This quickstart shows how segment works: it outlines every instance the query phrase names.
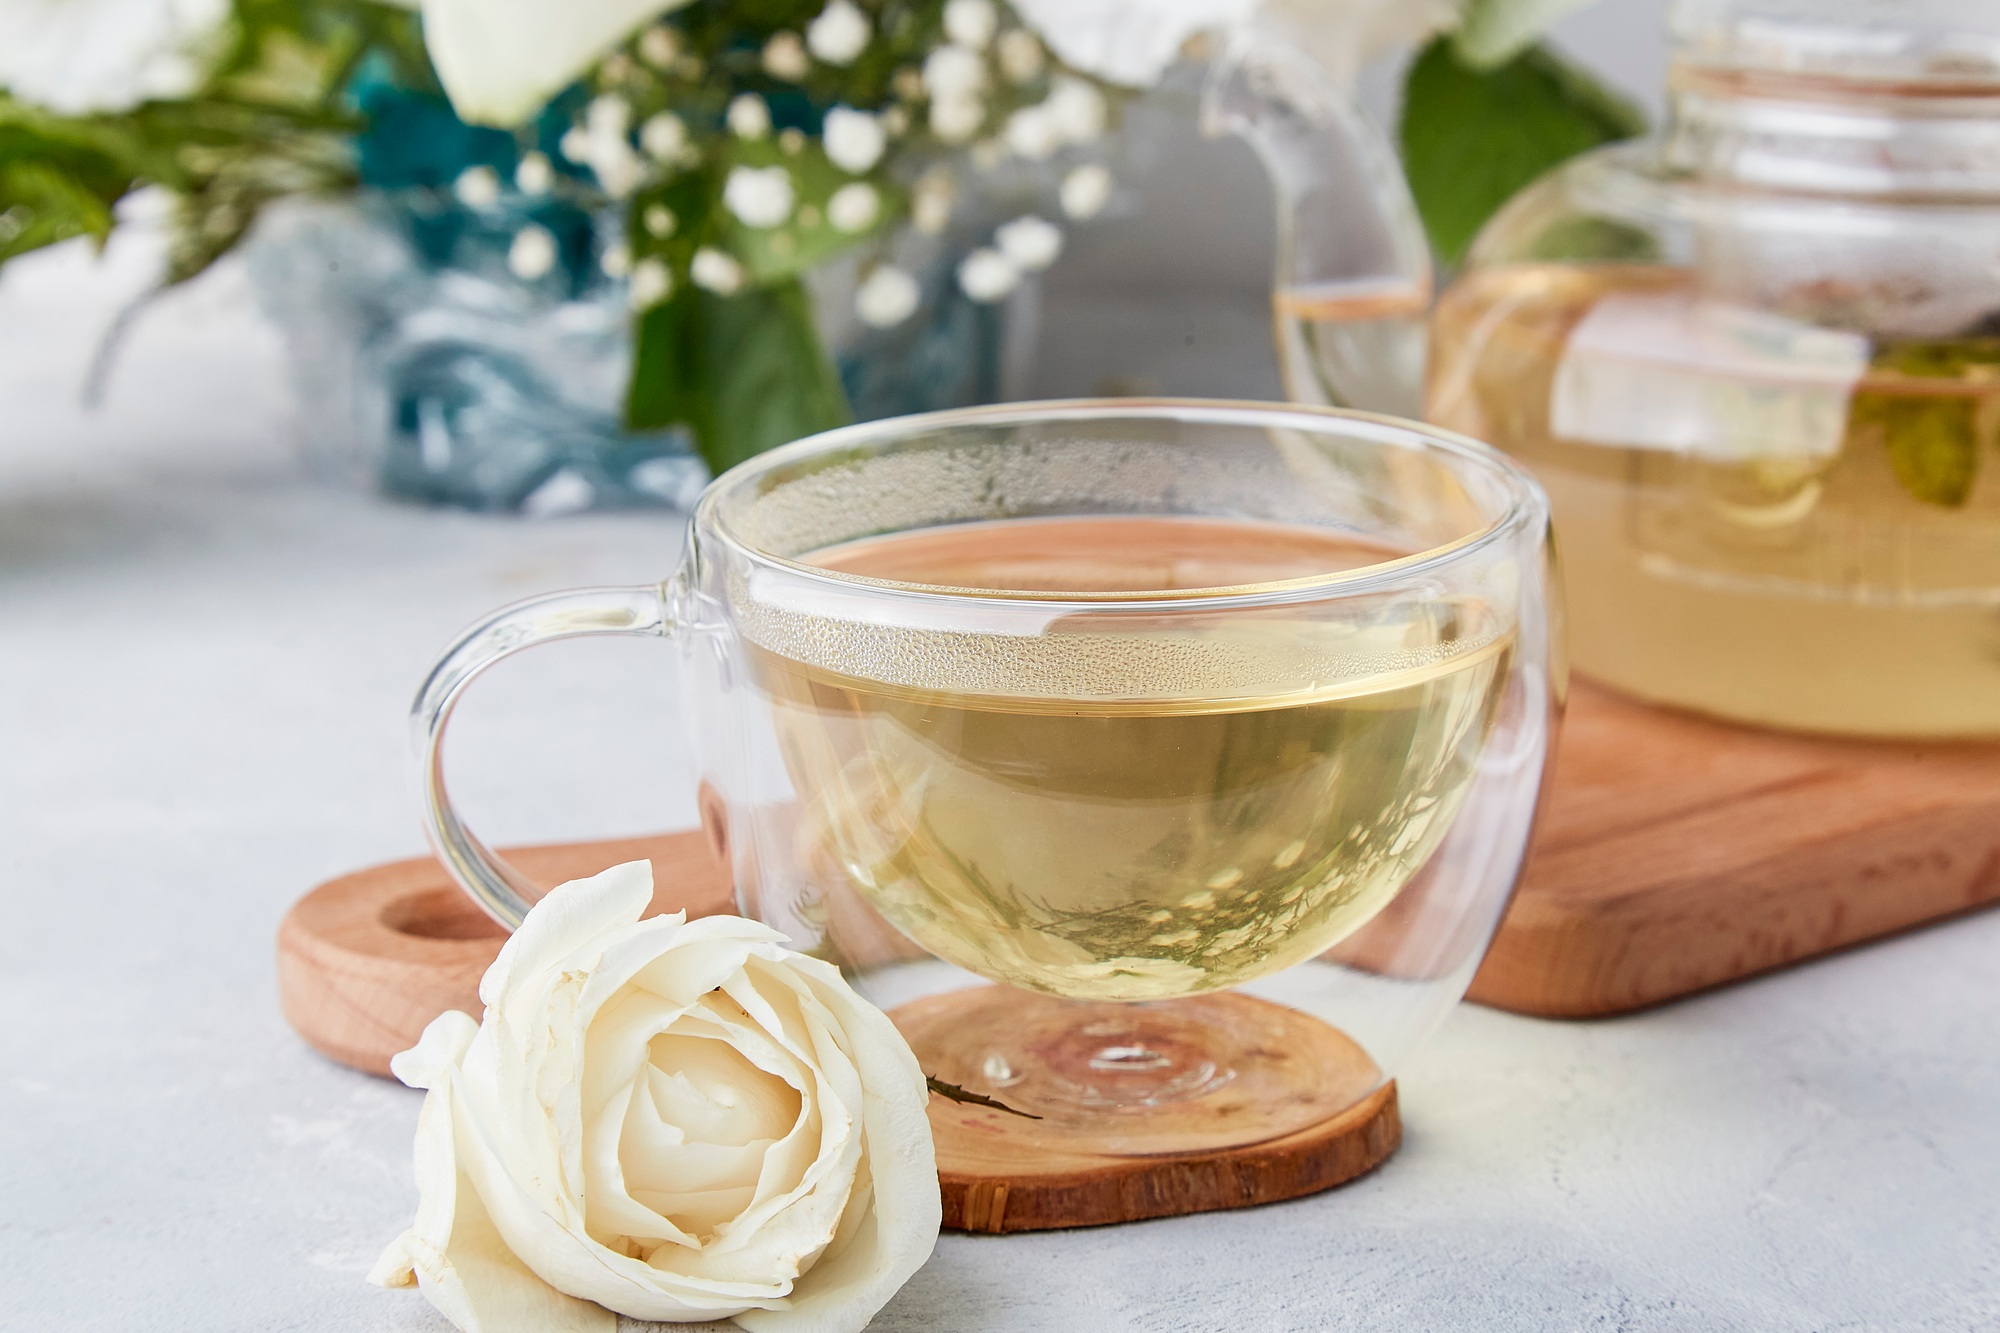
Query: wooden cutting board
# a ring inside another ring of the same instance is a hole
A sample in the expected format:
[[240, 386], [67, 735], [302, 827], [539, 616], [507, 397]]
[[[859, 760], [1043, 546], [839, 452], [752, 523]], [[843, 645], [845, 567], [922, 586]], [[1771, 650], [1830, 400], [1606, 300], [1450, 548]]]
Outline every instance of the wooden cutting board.
[[1554, 775], [1524, 882], [1468, 995], [1477, 1002], [1526, 1014], [1571, 1018], [1618, 1014], [1727, 983], [2000, 901], [2000, 745], [1855, 742], [1753, 730], [1641, 705], [1585, 683], [1572, 692]]

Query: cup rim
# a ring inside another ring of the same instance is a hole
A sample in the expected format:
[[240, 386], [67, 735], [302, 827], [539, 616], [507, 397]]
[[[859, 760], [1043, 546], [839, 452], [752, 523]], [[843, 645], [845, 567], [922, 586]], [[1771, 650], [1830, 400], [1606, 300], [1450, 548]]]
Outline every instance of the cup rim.
[[[1049, 608], [1130, 609], [1222, 608], [1363, 595], [1466, 560], [1527, 526], [1548, 527], [1549, 504], [1535, 477], [1502, 452], [1476, 439], [1423, 422], [1350, 409], [1248, 400], [1152, 396], [1035, 400], [949, 409], [855, 423], [801, 438], [734, 465], [709, 483], [693, 509], [691, 532], [711, 534], [748, 562], [832, 586], [863, 589], [896, 597], [955, 603], [980, 601]], [[1171, 419], [1218, 425], [1297, 428], [1324, 434], [1329, 419], [1360, 428], [1361, 434], [1388, 447], [1409, 446], [1446, 453], [1496, 477], [1507, 490], [1507, 510], [1485, 525], [1449, 542], [1388, 560], [1296, 579], [1195, 589], [1123, 590], [1102, 593], [970, 588], [882, 579], [835, 570], [775, 554], [751, 543], [719, 519], [723, 498], [796, 461], [833, 450], [961, 426], [1122, 418]]]

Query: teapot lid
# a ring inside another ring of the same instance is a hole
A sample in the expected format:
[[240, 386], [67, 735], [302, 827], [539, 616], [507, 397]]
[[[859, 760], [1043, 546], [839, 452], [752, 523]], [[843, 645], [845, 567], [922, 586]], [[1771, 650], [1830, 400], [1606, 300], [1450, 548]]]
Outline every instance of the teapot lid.
[[1675, 0], [1671, 22], [1682, 64], [1708, 70], [1897, 85], [1895, 91], [1914, 95], [2000, 92], [2000, 5], [1982, 0]]

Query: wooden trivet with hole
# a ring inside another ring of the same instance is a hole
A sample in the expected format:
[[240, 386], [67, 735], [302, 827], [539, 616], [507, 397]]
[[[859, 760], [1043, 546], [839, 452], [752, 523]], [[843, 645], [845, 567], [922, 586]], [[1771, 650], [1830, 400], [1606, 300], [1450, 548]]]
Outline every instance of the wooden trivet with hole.
[[1468, 994], [1473, 1001], [1525, 1014], [1569, 1018], [1606, 1016], [1654, 1005], [2000, 902], [2000, 744], [1849, 741], [1757, 730], [1647, 706], [1581, 682], [1573, 689], [1554, 774], [1524, 882]]

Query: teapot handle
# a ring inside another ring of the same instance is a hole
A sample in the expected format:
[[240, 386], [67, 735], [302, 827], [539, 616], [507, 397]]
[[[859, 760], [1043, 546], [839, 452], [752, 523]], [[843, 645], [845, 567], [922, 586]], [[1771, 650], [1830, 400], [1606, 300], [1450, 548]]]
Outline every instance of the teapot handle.
[[1212, 137], [1234, 133], [1250, 142], [1266, 168], [1276, 198], [1278, 239], [1273, 299], [1287, 393], [1295, 401], [1417, 415], [1423, 373], [1425, 316], [1432, 296], [1432, 261], [1426, 236], [1393, 146], [1349, 94], [1306, 51], [1260, 22], [1238, 26], [1213, 65], [1203, 94], [1201, 128]]

